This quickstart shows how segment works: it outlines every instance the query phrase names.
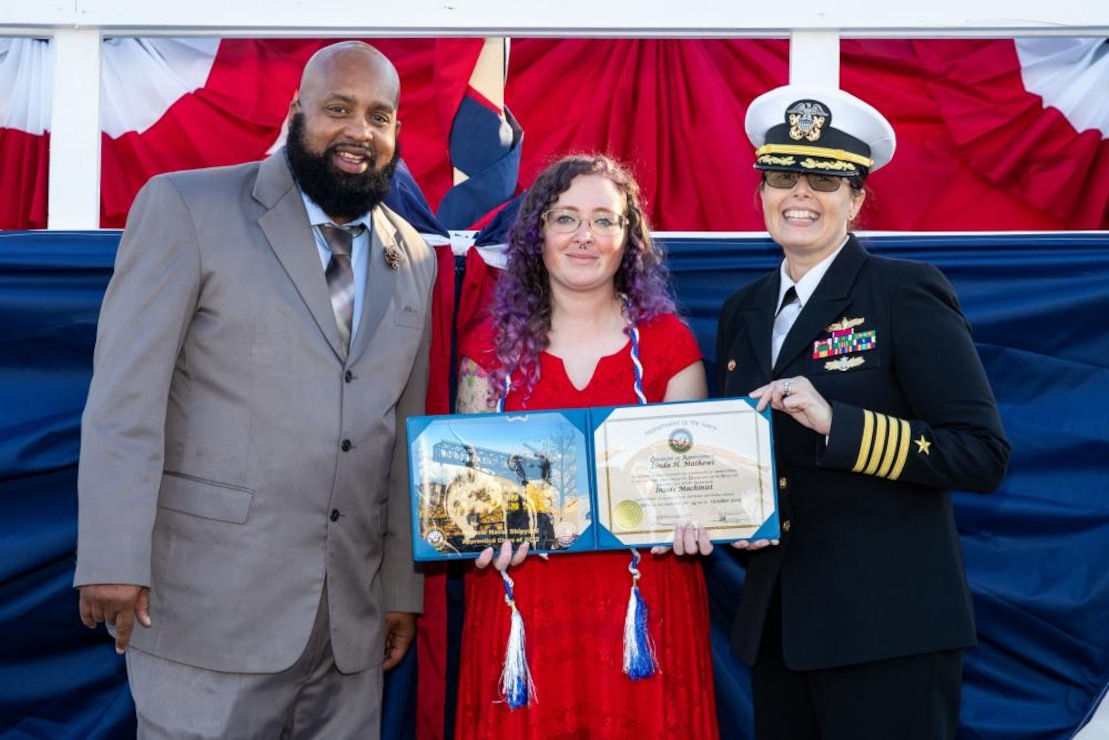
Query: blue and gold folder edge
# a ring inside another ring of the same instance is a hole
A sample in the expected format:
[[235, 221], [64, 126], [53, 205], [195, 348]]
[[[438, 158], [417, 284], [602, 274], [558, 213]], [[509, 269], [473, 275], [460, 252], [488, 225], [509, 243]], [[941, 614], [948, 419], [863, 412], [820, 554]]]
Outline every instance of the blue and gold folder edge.
[[502, 540], [529, 541], [534, 552], [578, 552], [671, 544], [674, 523], [693, 521], [709, 529], [711, 539], [718, 542], [779, 537], [779, 521], [770, 411], [757, 412], [751, 399], [737, 398], [641, 405], [517, 412], [409, 417], [407, 431], [412, 500], [413, 555], [417, 561], [474, 558], [487, 546], [499, 547]]

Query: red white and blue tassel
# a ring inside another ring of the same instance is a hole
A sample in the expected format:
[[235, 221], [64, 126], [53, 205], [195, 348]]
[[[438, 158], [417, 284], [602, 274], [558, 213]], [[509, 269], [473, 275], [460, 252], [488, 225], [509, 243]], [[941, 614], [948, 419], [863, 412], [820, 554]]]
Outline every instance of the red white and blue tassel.
[[[638, 551], [633, 548], [629, 572], [633, 575], [624, 628], [623, 671], [632, 681], [650, 678], [654, 676], [658, 669], [654, 647], [648, 631], [648, 608], [638, 585], [641, 574], [638, 568], [640, 557]], [[633, 323], [629, 322], [629, 333], [631, 341], [631, 357], [634, 375], [634, 389], [640, 404], [646, 404], [647, 400], [643, 391], [643, 369], [639, 355], [639, 328]]]
[[[527, 662], [525, 629], [523, 618], [516, 604], [514, 596], [514, 583], [506, 568], [501, 574], [505, 591], [505, 602], [511, 610], [509, 634], [501, 676], [500, 689], [501, 696], [511, 709], [521, 708], [537, 700], [530, 670]], [[504, 393], [499, 396], [496, 409], [497, 413], [503, 413], [506, 398], [511, 391], [511, 372], [505, 376]]]
[[638, 568], [640, 556], [637, 550], [632, 549], [632, 561], [628, 568], [632, 578], [632, 585], [625, 619], [623, 655], [623, 672], [633, 681], [650, 678], [654, 676], [658, 668], [654, 647], [648, 632], [648, 610], [647, 605], [641, 594], [638, 583], [641, 574]]
[[514, 584], [506, 569], [502, 574], [506, 594], [505, 601], [511, 610], [510, 630], [501, 677], [500, 691], [502, 696], [512, 710], [526, 706], [536, 699], [530, 670], [527, 661], [525, 632], [523, 618], [515, 602], [513, 591]]
[[647, 404], [647, 400], [643, 390], [643, 367], [639, 357], [639, 334], [638, 327], [633, 324], [629, 324], [629, 333], [631, 341], [631, 359], [633, 364], [634, 382], [634, 389], [638, 400], [640, 404]]
[[506, 374], [504, 384], [505, 385], [503, 394], [499, 394], [498, 397], [496, 407], [496, 413], [503, 413], [505, 410], [506, 399], [511, 392], [512, 386], [511, 371]]

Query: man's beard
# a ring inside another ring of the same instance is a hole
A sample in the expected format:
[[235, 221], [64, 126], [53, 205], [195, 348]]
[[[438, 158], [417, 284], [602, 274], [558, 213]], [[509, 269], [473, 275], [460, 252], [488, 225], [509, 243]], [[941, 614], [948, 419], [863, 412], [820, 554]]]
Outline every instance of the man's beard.
[[331, 161], [336, 148], [335, 144], [319, 155], [309, 150], [305, 138], [304, 113], [297, 113], [291, 118], [286, 144], [286, 151], [291, 169], [299, 186], [325, 213], [333, 218], [347, 220], [354, 219], [366, 213], [383, 200], [387, 194], [400, 157], [400, 147], [398, 142], [392, 159], [380, 169], [370, 163], [365, 173], [351, 174], [341, 171]]

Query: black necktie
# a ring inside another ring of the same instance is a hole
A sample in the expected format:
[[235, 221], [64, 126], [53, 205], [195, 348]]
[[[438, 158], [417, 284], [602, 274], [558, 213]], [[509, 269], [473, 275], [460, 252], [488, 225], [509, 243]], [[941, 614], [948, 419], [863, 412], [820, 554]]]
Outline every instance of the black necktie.
[[783, 297], [781, 306], [774, 320], [772, 336], [772, 352], [771, 365], [776, 364], [782, 345], [802, 307], [794, 286], [790, 286]]
[[355, 291], [351, 255], [354, 238], [363, 232], [364, 226], [339, 227], [333, 224], [321, 224], [320, 229], [331, 254], [325, 273], [330, 293], [331, 301], [345, 356], [349, 352], [353, 315]]

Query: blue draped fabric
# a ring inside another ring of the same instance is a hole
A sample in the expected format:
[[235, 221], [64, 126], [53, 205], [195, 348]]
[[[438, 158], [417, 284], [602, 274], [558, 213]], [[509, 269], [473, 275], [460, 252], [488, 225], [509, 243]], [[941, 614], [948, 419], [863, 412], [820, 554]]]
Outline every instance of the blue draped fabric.
[[522, 152], [523, 130], [510, 111], [504, 107], [503, 118], [494, 110], [471, 96], [472, 91], [468, 90], [459, 107], [452, 124], [449, 147], [452, 166], [467, 176], [466, 180], [453, 186], [442, 199], [437, 214], [438, 219], [449, 229], [465, 229], [476, 223], [487, 213], [514, 195], [518, 178]]
[[422, 235], [426, 238], [430, 235], [437, 235], [449, 240], [449, 232], [433, 213], [422, 191], [416, 182], [407, 164], [403, 159], [398, 161], [398, 165], [390, 184], [390, 188], [384, 200], [385, 205], [402, 216]]
[[[1109, 331], [1109, 242], [1103, 234], [884, 236], [866, 240], [873, 252], [929, 261], [942, 269], [957, 289], [1000, 404], [1013, 451], [1009, 474], [999, 493], [983, 496], [956, 493], [955, 500], [967, 567], [977, 607], [980, 645], [967, 656], [961, 738], [1071, 738], [1109, 683], [1109, 570]], [[80, 624], [71, 583], [76, 533], [76, 471], [80, 415], [87, 391], [99, 304], [109, 276], [119, 233], [0, 232], [0, 635], [0, 736], [15, 738], [127, 738], [134, 734], [134, 718], [123, 665], [103, 630], [89, 631]], [[712, 371], [716, 313], [724, 298], [745, 282], [776, 267], [780, 253], [766, 238], [665, 238], [675, 284]], [[707, 563], [721, 734], [732, 739], [751, 736], [750, 686], [746, 669], [730, 654], [727, 637], [743, 581], [742, 568], [727, 548], [720, 548]], [[413, 738], [415, 660], [410, 656], [387, 684], [384, 738]]]
[[481, 247], [507, 244], [509, 230], [516, 219], [523, 204], [524, 192], [514, 197], [492, 216], [487, 225], [478, 232], [475, 236], [474, 246]]

